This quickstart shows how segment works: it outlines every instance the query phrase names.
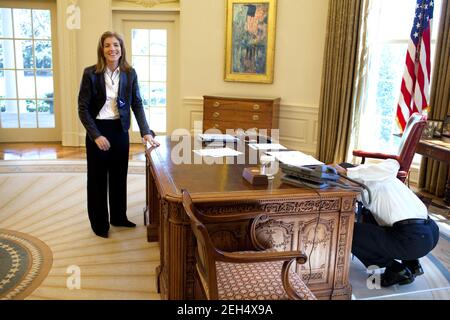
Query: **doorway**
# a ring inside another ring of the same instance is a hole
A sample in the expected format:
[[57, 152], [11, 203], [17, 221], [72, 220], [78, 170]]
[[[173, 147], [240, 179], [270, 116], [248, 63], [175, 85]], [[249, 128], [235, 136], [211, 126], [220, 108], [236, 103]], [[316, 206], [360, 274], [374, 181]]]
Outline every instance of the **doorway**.
[[[124, 14], [116, 13], [114, 17], [114, 25], [124, 36], [126, 49], [129, 62], [137, 72], [141, 97], [143, 102], [144, 109], [149, 127], [158, 135], [164, 135], [173, 130], [176, 105], [178, 91], [177, 86], [177, 71], [178, 73], [176, 54], [176, 31], [177, 16], [158, 13], [144, 14], [146, 19], [142, 19], [143, 14]], [[130, 143], [141, 143], [141, 138], [138, 125], [133, 114], [132, 116], [130, 138]]]

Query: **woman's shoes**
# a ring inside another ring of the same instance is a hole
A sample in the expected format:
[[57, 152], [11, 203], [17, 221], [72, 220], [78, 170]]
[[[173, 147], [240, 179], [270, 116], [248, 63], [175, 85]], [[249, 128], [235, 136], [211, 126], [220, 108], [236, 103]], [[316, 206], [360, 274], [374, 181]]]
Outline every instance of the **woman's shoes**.
[[122, 222], [111, 222], [112, 227], [113, 226], [120, 227], [127, 227], [132, 228], [136, 227], [136, 224], [128, 220], [126, 220]]
[[96, 235], [103, 238], [108, 238], [108, 231], [106, 231], [102, 232], [93, 230]]

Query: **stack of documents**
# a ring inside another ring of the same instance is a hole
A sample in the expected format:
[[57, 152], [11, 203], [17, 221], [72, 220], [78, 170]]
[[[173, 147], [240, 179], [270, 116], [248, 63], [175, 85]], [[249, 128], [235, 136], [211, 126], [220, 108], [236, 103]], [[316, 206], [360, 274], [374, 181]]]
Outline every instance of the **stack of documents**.
[[206, 156], [213, 157], [217, 157], [236, 156], [241, 155], [242, 153], [230, 148], [213, 148], [211, 149], [207, 149], [193, 150], [193, 152], [201, 156], [205, 157]]
[[319, 165], [324, 164], [313, 157], [309, 155], [303, 153], [299, 151], [283, 151], [279, 152], [265, 152], [268, 154], [273, 156], [279, 161], [283, 163], [295, 166], [315, 165]]
[[250, 146], [249, 147], [255, 150], [285, 150], [288, 149], [284, 146], [280, 144], [272, 143], [252, 143], [248, 145]]
[[228, 142], [234, 142], [238, 140], [237, 138], [229, 134], [199, 134], [200, 141], [201, 140], [207, 142], [219, 141]]

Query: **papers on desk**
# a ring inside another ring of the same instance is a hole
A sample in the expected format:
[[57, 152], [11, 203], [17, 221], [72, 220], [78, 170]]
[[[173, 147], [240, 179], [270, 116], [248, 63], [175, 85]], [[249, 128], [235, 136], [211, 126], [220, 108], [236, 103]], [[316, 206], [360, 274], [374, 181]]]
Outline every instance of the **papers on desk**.
[[207, 149], [193, 150], [193, 152], [203, 157], [209, 156], [210, 157], [218, 157], [237, 156], [242, 154], [242, 153], [230, 148], [214, 148], [210, 149]]
[[309, 155], [303, 153], [299, 151], [283, 151], [279, 152], [265, 152], [268, 154], [273, 156], [279, 161], [286, 164], [295, 166], [316, 165], [320, 165], [324, 164], [313, 157]]
[[255, 150], [286, 150], [287, 148], [280, 144], [272, 143], [262, 143], [256, 144], [251, 143], [253, 144], [249, 144], [249, 147]]
[[199, 139], [203, 141], [210, 142], [216, 141], [229, 142], [234, 142], [238, 140], [237, 138], [229, 134], [199, 134]]

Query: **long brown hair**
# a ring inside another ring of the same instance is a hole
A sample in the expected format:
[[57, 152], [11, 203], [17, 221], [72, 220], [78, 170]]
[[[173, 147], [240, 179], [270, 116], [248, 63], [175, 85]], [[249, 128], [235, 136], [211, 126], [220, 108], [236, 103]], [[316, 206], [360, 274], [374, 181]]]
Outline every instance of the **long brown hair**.
[[130, 65], [126, 59], [126, 51], [123, 38], [120, 34], [115, 32], [107, 31], [102, 34], [99, 40], [98, 44], [97, 53], [98, 58], [96, 66], [96, 73], [101, 73], [105, 72], [106, 68], [106, 63], [104, 55], [104, 42], [106, 38], [114, 37], [118, 40], [121, 47], [121, 56], [119, 60], [119, 64], [120, 70], [128, 73], [131, 69]]

